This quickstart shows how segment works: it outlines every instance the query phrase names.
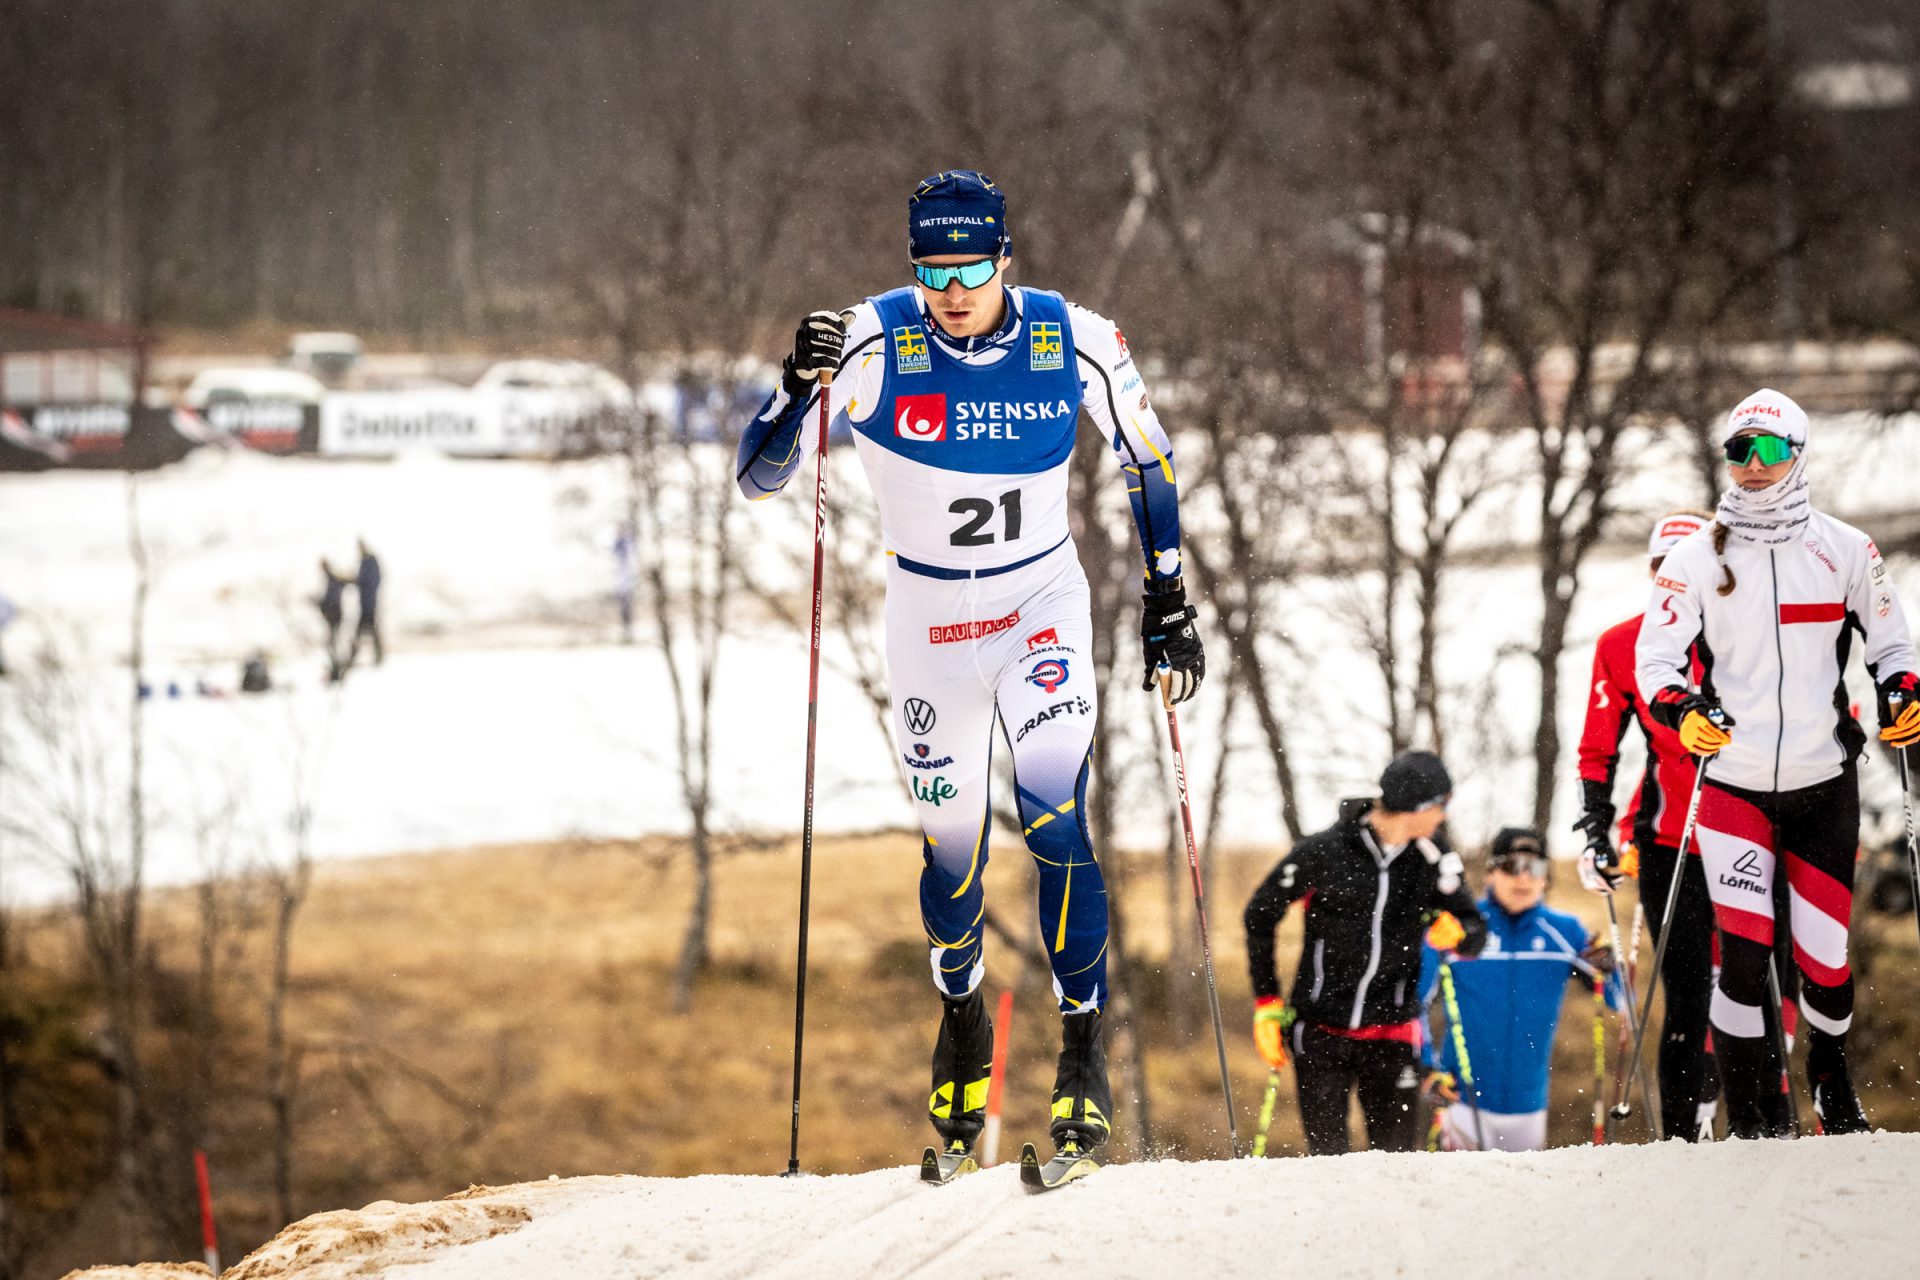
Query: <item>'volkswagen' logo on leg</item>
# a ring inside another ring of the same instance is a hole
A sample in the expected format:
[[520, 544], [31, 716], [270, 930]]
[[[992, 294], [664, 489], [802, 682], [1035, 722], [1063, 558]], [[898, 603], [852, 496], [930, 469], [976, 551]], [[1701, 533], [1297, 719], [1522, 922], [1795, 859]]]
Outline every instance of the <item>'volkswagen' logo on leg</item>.
[[910, 698], [904, 703], [903, 713], [907, 727], [916, 735], [924, 735], [930, 731], [936, 722], [936, 712], [931, 704], [919, 698]]

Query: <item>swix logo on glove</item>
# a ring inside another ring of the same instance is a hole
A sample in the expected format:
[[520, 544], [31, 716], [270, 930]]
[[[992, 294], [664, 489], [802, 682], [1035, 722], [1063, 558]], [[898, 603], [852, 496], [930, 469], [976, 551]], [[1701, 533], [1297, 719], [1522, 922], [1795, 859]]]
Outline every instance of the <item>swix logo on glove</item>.
[[896, 435], [902, 438], [926, 442], [943, 441], [946, 437], [947, 398], [944, 393], [897, 396], [894, 403], [894, 416]]

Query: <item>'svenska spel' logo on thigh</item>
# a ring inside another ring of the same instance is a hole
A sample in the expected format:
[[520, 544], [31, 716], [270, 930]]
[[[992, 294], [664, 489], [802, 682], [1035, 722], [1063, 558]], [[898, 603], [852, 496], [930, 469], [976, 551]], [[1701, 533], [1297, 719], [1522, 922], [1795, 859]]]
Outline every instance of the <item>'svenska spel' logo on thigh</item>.
[[897, 437], [926, 442], [943, 441], [946, 436], [946, 397], [944, 393], [897, 396], [894, 402], [894, 420]]

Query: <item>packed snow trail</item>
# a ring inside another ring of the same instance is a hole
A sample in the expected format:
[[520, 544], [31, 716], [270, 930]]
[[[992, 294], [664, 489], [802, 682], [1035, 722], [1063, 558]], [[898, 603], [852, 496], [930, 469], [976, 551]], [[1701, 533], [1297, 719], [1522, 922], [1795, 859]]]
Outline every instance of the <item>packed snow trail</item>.
[[294, 1225], [226, 1274], [230, 1280], [329, 1279], [402, 1273], [410, 1280], [522, 1280], [533, 1275], [605, 1280], [641, 1277], [1014, 1277], [1062, 1272], [1111, 1278], [1179, 1275], [1335, 1277], [1433, 1274], [1482, 1280], [1670, 1275], [1695, 1280], [1803, 1275], [1813, 1268], [1850, 1279], [1912, 1275], [1911, 1203], [1920, 1168], [1920, 1135], [1882, 1134], [1788, 1142], [1568, 1148], [1531, 1154], [1357, 1154], [1335, 1158], [1117, 1164], [1046, 1197], [1024, 1193], [1011, 1163], [938, 1187], [922, 1185], [913, 1166], [842, 1177], [591, 1177], [471, 1191], [448, 1201], [319, 1215]]

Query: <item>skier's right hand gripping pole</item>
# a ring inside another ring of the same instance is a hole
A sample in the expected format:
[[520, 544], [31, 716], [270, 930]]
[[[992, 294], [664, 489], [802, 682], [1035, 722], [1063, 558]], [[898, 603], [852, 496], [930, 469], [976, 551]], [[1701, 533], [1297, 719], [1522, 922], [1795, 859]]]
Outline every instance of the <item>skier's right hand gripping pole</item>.
[[1164, 705], [1169, 708], [1194, 696], [1205, 674], [1204, 651], [1195, 626], [1197, 611], [1187, 603], [1182, 581], [1177, 577], [1164, 580], [1143, 594], [1142, 636], [1146, 671], [1142, 689], [1152, 689], [1156, 681], [1160, 683]]
[[813, 385], [828, 386], [841, 361], [849, 322], [843, 313], [826, 310], [816, 310], [805, 317], [797, 328], [792, 352], [784, 358], [782, 365], [782, 385], [791, 398], [798, 400], [811, 395]]

